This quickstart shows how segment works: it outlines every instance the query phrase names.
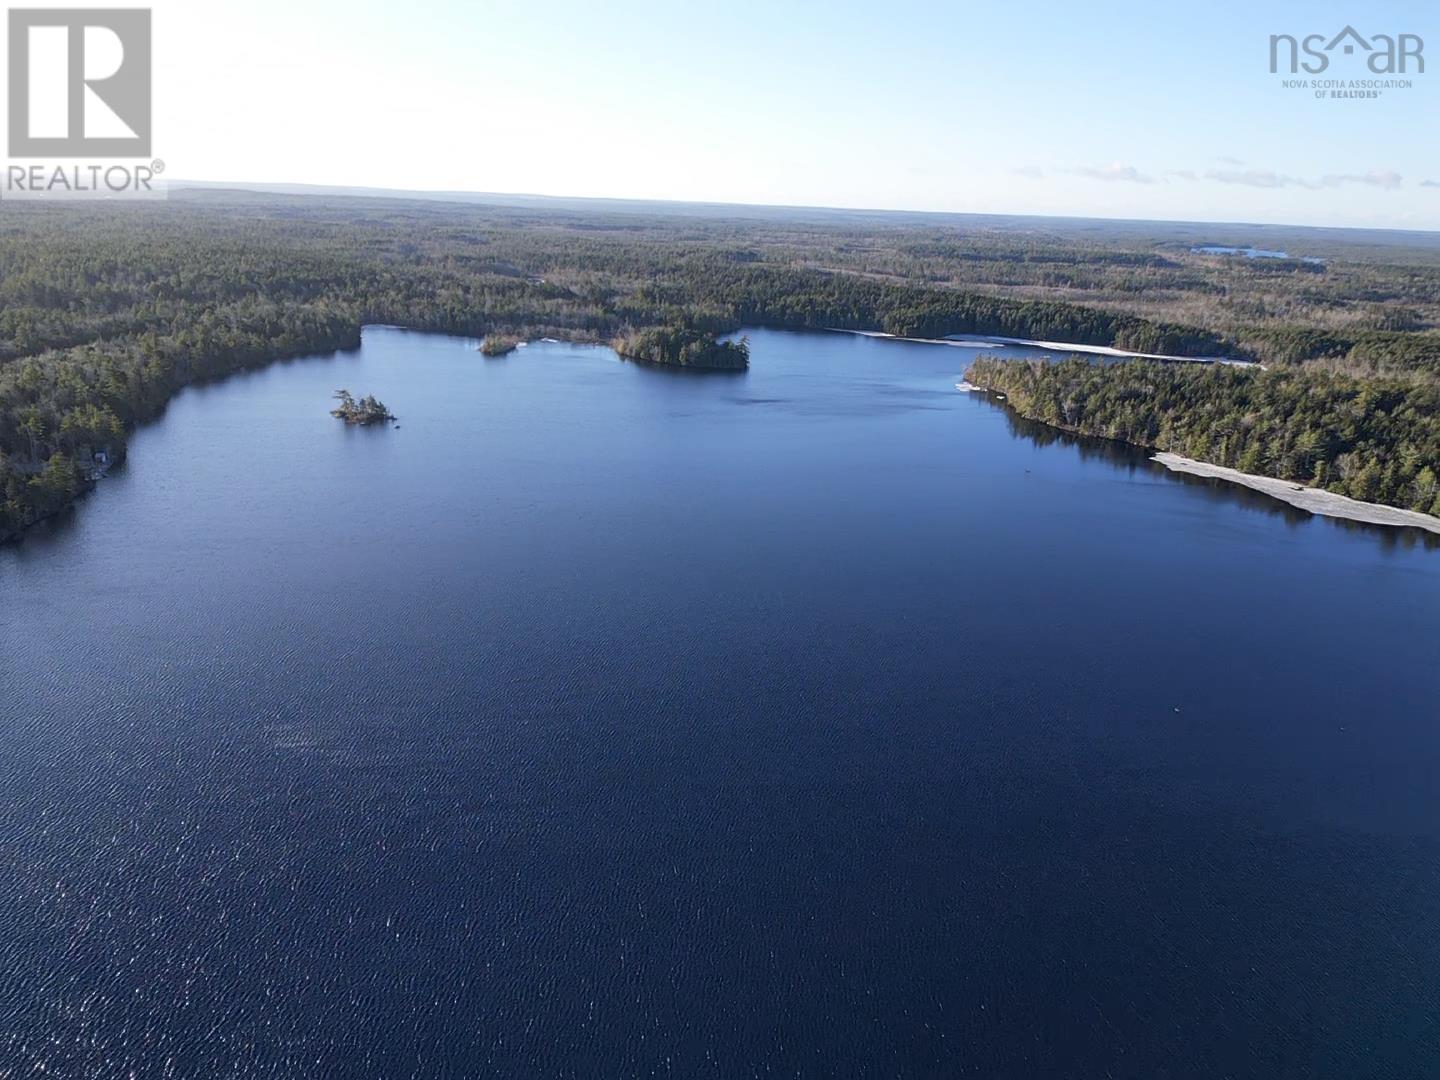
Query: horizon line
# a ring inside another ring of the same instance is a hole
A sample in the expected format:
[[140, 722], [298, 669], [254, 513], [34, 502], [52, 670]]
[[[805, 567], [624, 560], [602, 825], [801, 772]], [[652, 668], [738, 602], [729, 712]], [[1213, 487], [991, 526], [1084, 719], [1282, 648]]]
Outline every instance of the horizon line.
[[420, 198], [428, 201], [455, 202], [490, 199], [530, 200], [540, 202], [584, 202], [679, 208], [690, 207], [745, 210], [800, 211], [841, 214], [899, 215], [927, 217], [1014, 218], [1042, 221], [1096, 221], [1143, 224], [1228, 226], [1261, 229], [1323, 230], [1354, 233], [1379, 232], [1440, 236], [1440, 228], [1369, 225], [1324, 225], [1197, 218], [1153, 218], [1082, 214], [1059, 214], [1013, 211], [973, 211], [843, 206], [794, 203], [757, 203], [696, 199], [651, 198], [634, 196], [562, 195], [527, 192], [498, 192], [458, 189], [391, 188], [382, 186], [285, 181], [246, 181], [181, 179], [167, 181], [169, 189], [242, 191], [263, 194], [331, 194], [344, 197], [387, 199]]

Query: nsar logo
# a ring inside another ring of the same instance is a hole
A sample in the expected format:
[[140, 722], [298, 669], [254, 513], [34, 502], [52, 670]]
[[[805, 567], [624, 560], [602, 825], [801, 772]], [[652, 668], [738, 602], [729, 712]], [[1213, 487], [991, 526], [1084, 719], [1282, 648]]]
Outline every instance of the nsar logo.
[[1326, 72], [1337, 49], [1342, 56], [1364, 56], [1369, 71], [1376, 75], [1424, 73], [1423, 40], [1419, 35], [1404, 33], [1396, 35], [1378, 34], [1368, 39], [1348, 24], [1335, 36], [1313, 34], [1297, 39], [1294, 35], [1280, 34], [1270, 36], [1270, 73], [1279, 74], [1283, 64], [1292, 75], [1304, 72], [1314, 75]]

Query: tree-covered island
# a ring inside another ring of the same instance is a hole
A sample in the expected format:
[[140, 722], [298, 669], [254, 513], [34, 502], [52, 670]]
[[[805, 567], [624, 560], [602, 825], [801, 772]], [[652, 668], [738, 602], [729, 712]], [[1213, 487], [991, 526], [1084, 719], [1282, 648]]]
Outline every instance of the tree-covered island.
[[386, 406], [371, 394], [357, 400], [347, 389], [339, 389], [333, 395], [338, 403], [337, 407], [331, 410], [331, 415], [348, 423], [363, 426], [385, 422], [395, 419]]
[[683, 327], [663, 327], [648, 329], [628, 334], [616, 339], [612, 344], [617, 353], [626, 358], [648, 363], [717, 370], [745, 370], [749, 364], [749, 347], [747, 338], [732, 342], [719, 341], [712, 333]]

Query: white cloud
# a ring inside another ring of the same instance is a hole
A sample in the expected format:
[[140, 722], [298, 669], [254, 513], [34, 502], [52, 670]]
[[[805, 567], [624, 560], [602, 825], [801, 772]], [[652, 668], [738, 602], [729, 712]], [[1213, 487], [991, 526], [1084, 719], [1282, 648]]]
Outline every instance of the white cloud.
[[1150, 184], [1155, 182], [1154, 178], [1141, 172], [1133, 166], [1118, 162], [1114, 162], [1107, 165], [1098, 167], [1088, 166], [1077, 167], [1072, 172], [1092, 179]]
[[1215, 182], [1269, 189], [1296, 187], [1313, 190], [1324, 188], [1336, 188], [1348, 184], [1361, 184], [1388, 190], [1399, 190], [1403, 185], [1403, 177], [1393, 170], [1383, 169], [1371, 170], [1363, 174], [1329, 174], [1316, 181], [1267, 170], [1249, 169], [1245, 170], [1212, 170], [1205, 173], [1205, 178]]
[[1250, 170], [1210, 170], [1205, 175], [1205, 179], [1221, 183], [1271, 189], [1283, 188], [1292, 186], [1315, 187], [1315, 185], [1298, 178], [1266, 170], [1248, 169]]
[[1336, 187], [1349, 183], [1356, 183], [1379, 187], [1388, 190], [1398, 190], [1402, 185], [1403, 179], [1401, 175], [1393, 170], [1371, 170], [1362, 175], [1347, 174], [1343, 175], [1328, 175], [1321, 180], [1322, 185], [1328, 187]]

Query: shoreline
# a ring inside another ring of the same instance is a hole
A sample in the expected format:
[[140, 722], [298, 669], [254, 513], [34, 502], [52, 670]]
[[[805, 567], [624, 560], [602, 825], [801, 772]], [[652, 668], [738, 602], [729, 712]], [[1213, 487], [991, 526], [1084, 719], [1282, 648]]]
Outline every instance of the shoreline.
[[1166, 354], [1149, 354], [1124, 350], [1109, 346], [1089, 345], [985, 335], [953, 335], [942, 338], [903, 337], [879, 331], [852, 330], [840, 328], [825, 328], [832, 332], [852, 334], [871, 338], [959, 347], [994, 347], [1017, 346], [1037, 348], [1066, 353], [1079, 353], [1127, 359], [1137, 359], [1176, 363], [1220, 364], [1229, 366], [1265, 369], [1265, 365], [1258, 362], [1224, 357], [1190, 357]]
[[1077, 437], [1116, 442], [1144, 452], [1149, 459], [1170, 471], [1204, 478], [1224, 480], [1271, 497], [1313, 515], [1377, 526], [1400, 528], [1414, 528], [1440, 536], [1440, 517], [1417, 511], [1361, 500], [1289, 481], [1247, 473], [1229, 467], [1216, 465], [1121, 439], [1111, 439], [1029, 417], [1012, 406], [1003, 393], [962, 380], [954, 385], [957, 391], [983, 394], [1018, 417]]
[[1375, 525], [1418, 528], [1440, 536], [1440, 518], [1422, 512], [1357, 500], [1343, 495], [1282, 480], [1245, 473], [1235, 469], [1202, 462], [1169, 452], [1157, 452], [1150, 458], [1172, 472], [1223, 480], [1255, 490], [1315, 515]]

